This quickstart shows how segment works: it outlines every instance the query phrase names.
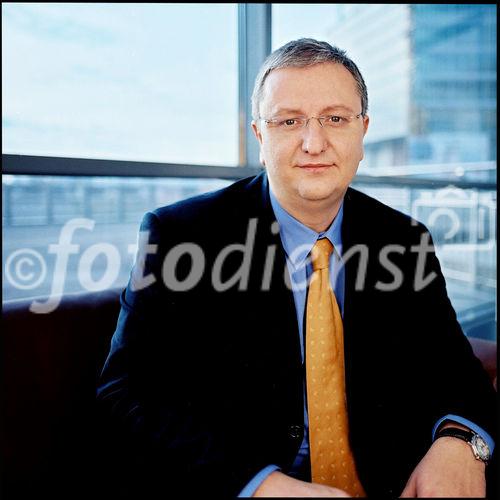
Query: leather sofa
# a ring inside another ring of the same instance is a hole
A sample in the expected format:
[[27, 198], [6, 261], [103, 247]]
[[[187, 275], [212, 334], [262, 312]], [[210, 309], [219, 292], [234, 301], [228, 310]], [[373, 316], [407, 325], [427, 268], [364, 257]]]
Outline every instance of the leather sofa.
[[[36, 314], [29, 311], [31, 300], [18, 300], [3, 304], [3, 322], [2, 335], [4, 358], [2, 363], [4, 391], [3, 423], [1, 440], [4, 465], [3, 485], [5, 499], [24, 498], [45, 495], [55, 498], [110, 498], [109, 493], [103, 485], [109, 483], [109, 474], [119, 474], [119, 469], [113, 468], [108, 455], [101, 453], [107, 438], [103, 434], [95, 404], [95, 389], [98, 376], [107, 354], [119, 311], [119, 288], [97, 293], [67, 294], [56, 310], [48, 314]], [[481, 359], [492, 380], [497, 381], [496, 343], [478, 339], [469, 339], [477, 356]]]
[[2, 330], [4, 359], [3, 364], [4, 396], [2, 446], [4, 468], [3, 483], [5, 499], [34, 498], [40, 495], [44, 498], [96, 498], [95, 492], [103, 482], [101, 474], [105, 474], [106, 466], [101, 459], [101, 451], [95, 446], [100, 440], [95, 401], [95, 392], [98, 375], [108, 352], [110, 339], [114, 331], [119, 310], [119, 289], [95, 293], [67, 294], [55, 311], [48, 314], [36, 314], [29, 311], [32, 300], [18, 300], [3, 304]]

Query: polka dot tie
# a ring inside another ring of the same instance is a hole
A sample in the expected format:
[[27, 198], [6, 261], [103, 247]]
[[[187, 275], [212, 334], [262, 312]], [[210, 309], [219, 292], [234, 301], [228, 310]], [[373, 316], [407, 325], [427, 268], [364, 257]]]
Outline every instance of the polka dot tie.
[[350, 448], [345, 392], [343, 334], [342, 319], [338, 305], [330, 284], [329, 273], [329, 259], [334, 247], [327, 238], [317, 241], [312, 250], [313, 271], [308, 293], [306, 319], [306, 369], [307, 401], [309, 420], [309, 435], [312, 482], [333, 486], [341, 489], [355, 497], [366, 496], [357, 474], [354, 458]]

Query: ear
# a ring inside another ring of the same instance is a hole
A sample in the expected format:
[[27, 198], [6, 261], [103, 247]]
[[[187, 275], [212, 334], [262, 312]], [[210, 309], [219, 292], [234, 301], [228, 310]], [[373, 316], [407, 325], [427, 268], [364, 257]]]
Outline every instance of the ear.
[[[370, 120], [368, 115], [365, 115], [363, 118], [363, 139], [366, 134], [368, 129]], [[364, 159], [364, 143], [362, 143], [361, 148], [361, 156], [360, 161]]]
[[370, 120], [368, 115], [365, 115], [363, 118], [363, 127], [364, 129], [363, 136], [366, 135], [368, 129], [369, 123]]
[[261, 146], [262, 144], [262, 135], [259, 129], [255, 120], [252, 120], [251, 125], [253, 132], [258, 141]]
[[251, 125], [253, 132], [259, 143], [259, 160], [261, 164], [261, 165], [265, 167], [265, 160], [263, 156], [262, 149], [262, 144], [263, 140], [262, 135], [259, 129], [255, 120], [252, 120]]

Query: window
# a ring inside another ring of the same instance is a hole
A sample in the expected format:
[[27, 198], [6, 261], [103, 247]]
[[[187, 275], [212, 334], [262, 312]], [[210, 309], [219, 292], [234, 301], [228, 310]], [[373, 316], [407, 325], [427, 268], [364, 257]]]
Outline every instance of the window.
[[2, 26], [3, 152], [16, 154], [234, 166], [238, 164], [238, 123], [237, 4], [189, 4], [13, 3], [2, 5]]
[[[69, 4], [2, 4], [3, 77], [3, 153], [13, 154], [211, 165], [236, 166], [238, 162], [238, 119], [237, 6], [229, 4]], [[2, 180], [3, 202], [3, 300], [48, 294], [56, 281], [63, 278], [54, 274], [55, 255], [49, 253], [50, 244], [56, 244], [65, 225], [81, 218], [94, 226], [90, 230], [81, 225], [74, 234], [81, 252], [70, 257], [61, 293], [88, 290], [78, 277], [78, 259], [94, 244], [114, 245], [120, 255], [119, 273], [106, 286], [125, 286], [134, 256], [127, 249], [134, 244], [142, 215], [155, 207], [229, 184], [217, 179], [90, 177], [3, 175]], [[106, 256], [100, 253], [90, 267], [94, 286], [101, 279]], [[103, 167], [108, 175], [112, 170], [108, 161]], [[75, 172], [69, 165], [65, 173]]]
[[[122, 286], [128, 277], [138, 225], [144, 212], [166, 203], [228, 184], [231, 180], [255, 173], [249, 165], [258, 163], [258, 151], [249, 133], [248, 102], [254, 75], [267, 52], [294, 38], [311, 37], [325, 40], [346, 50], [364, 75], [368, 87], [370, 126], [365, 142], [365, 155], [353, 186], [424, 222], [433, 234], [451, 298], [466, 334], [487, 338], [496, 337], [496, 10], [495, 5], [367, 4], [12, 4], [2, 4], [3, 154], [21, 155], [16, 168], [3, 177], [3, 266], [19, 271], [24, 282], [17, 289], [4, 271], [4, 299], [46, 294], [60, 278], [54, 274], [55, 255], [48, 252], [69, 220], [93, 221], [92, 229], [81, 226], [73, 233], [80, 250], [69, 258], [64, 292], [95, 288], [106, 279], [114, 286]], [[105, 276], [106, 252], [96, 253], [96, 243], [113, 244], [121, 259], [116, 275]], [[46, 265], [46, 277], [35, 286], [27, 282], [36, 276], [36, 259]], [[67, 166], [54, 158], [31, 158], [25, 155], [68, 157]], [[34, 250], [19, 262], [23, 255], [21, 249]], [[79, 160], [88, 162], [81, 171]]]
[[[139, 225], [146, 211], [204, 192], [227, 186], [231, 181], [218, 179], [85, 177], [4, 175], [2, 180], [3, 200], [2, 226], [3, 230], [2, 263], [4, 271], [2, 292], [3, 300], [82, 291], [92, 291], [125, 286], [133, 263]], [[65, 233], [71, 241], [64, 246], [69, 251], [67, 265], [57, 270], [58, 246]], [[72, 251], [69, 245], [77, 245]]]

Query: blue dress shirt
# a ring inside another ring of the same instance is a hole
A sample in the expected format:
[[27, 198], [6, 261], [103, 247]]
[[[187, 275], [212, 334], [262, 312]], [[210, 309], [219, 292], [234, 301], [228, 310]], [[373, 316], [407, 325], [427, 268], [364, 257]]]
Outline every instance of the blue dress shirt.
[[[344, 268], [341, 264], [342, 248], [341, 229], [343, 217], [343, 202], [331, 226], [324, 232], [318, 233], [304, 225], [283, 209], [270, 188], [270, 199], [273, 210], [280, 228], [280, 235], [287, 259], [287, 265], [291, 280], [299, 331], [302, 363], [304, 363], [304, 344], [303, 319], [306, 303], [307, 287], [308, 281], [312, 273], [312, 266], [310, 258], [311, 249], [318, 239], [328, 238], [332, 244], [334, 249], [330, 258], [330, 279], [342, 316], [344, 309], [344, 291], [345, 279]], [[297, 456], [289, 473], [292, 477], [309, 456], [308, 421], [306, 399], [304, 396], [304, 437]], [[445, 415], [435, 425], [432, 432], [433, 440], [436, 431], [440, 424], [446, 420], [452, 420], [468, 427], [479, 434], [486, 440], [492, 452], [494, 447], [494, 442], [487, 432], [468, 420], [456, 415]], [[259, 472], [245, 487], [240, 493], [238, 497], [250, 497], [269, 474], [280, 468], [275, 465], [269, 465]], [[306, 387], [304, 379], [303, 390], [305, 395]]]

